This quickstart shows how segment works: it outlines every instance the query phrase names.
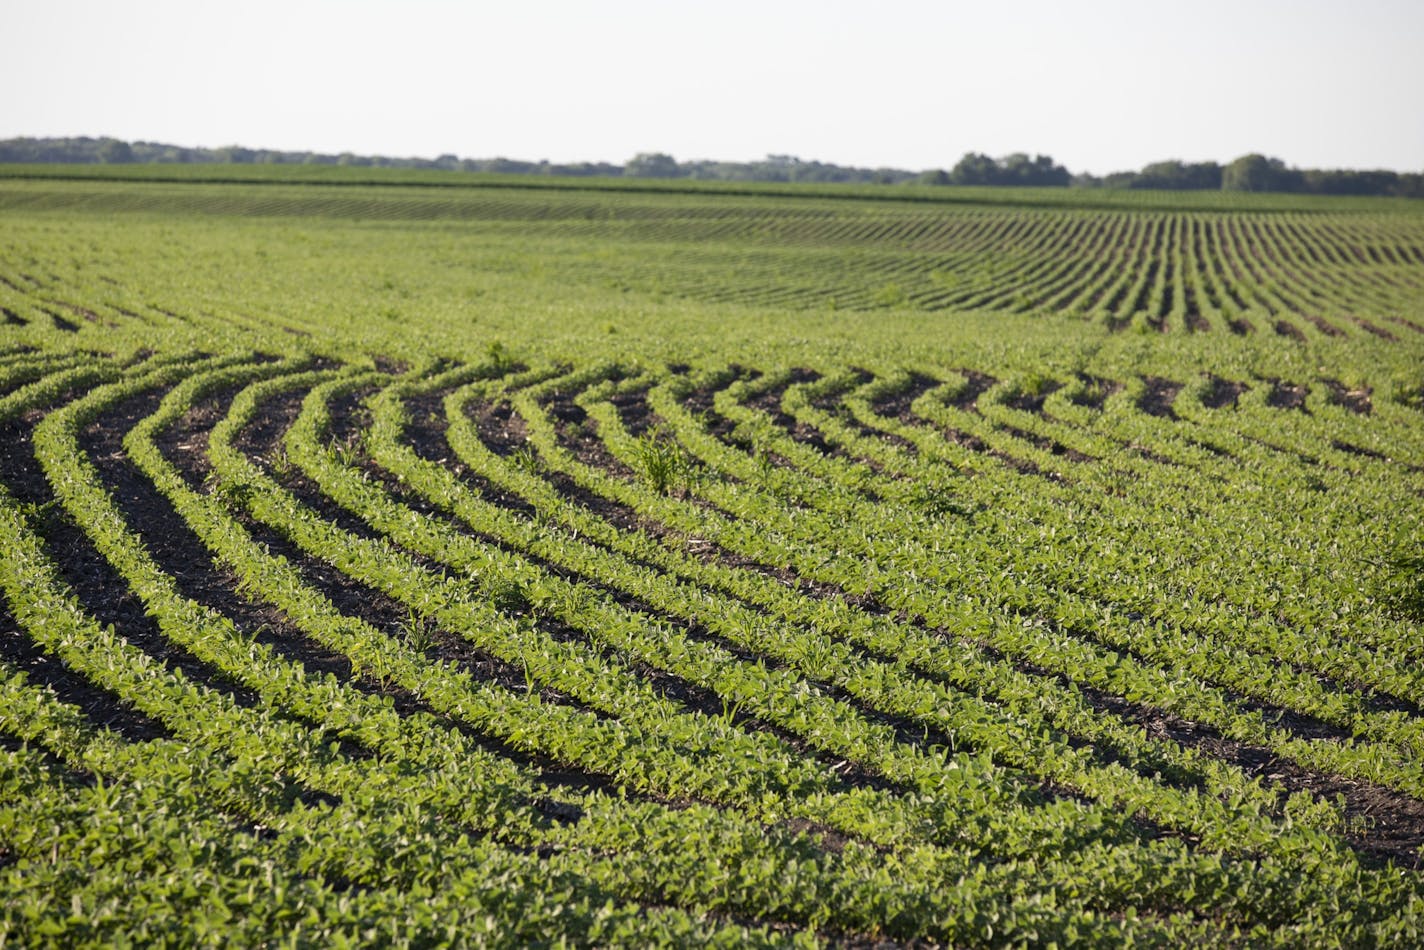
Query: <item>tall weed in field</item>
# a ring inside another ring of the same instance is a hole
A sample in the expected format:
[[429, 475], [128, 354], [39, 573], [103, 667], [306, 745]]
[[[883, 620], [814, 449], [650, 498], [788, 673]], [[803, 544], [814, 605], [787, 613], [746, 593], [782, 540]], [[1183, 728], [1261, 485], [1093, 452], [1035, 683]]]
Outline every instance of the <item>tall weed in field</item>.
[[639, 472], [648, 485], [660, 494], [670, 494], [677, 488], [686, 485], [692, 472], [692, 464], [685, 449], [668, 433], [659, 432], [649, 434], [640, 440], [636, 452], [636, 460]]

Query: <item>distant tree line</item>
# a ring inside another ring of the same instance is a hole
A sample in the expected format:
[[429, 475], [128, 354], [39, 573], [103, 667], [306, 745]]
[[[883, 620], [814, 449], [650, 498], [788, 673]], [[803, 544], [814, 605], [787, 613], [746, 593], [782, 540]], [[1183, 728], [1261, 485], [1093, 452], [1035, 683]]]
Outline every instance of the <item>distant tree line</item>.
[[1015, 153], [999, 158], [973, 152], [965, 154], [952, 168], [916, 172], [891, 168], [861, 168], [804, 160], [792, 155], [771, 155], [754, 162], [680, 161], [665, 153], [640, 153], [623, 164], [592, 162], [560, 164], [499, 158], [473, 159], [447, 154], [431, 159], [255, 149], [236, 146], [193, 148], [144, 141], [128, 142], [111, 138], [17, 138], [0, 141], [0, 163], [208, 163], [333, 165], [564, 176], [629, 177], [733, 181], [1014, 186], [1285, 192], [1330, 195], [1374, 195], [1424, 197], [1424, 173], [1402, 173], [1385, 170], [1320, 170], [1291, 168], [1279, 159], [1256, 154], [1242, 156], [1229, 163], [1166, 161], [1152, 163], [1139, 170], [1103, 175], [1073, 174], [1047, 156]]
[[1151, 163], [1138, 172], [1124, 171], [1101, 176], [1079, 175], [1073, 178], [1074, 186], [1169, 190], [1212, 190], [1295, 193], [1329, 195], [1364, 195], [1424, 197], [1424, 173], [1402, 173], [1385, 170], [1328, 170], [1291, 168], [1279, 159], [1253, 153], [1238, 158], [1224, 166], [1214, 162], [1186, 163], [1176, 160]]
[[216, 148], [196, 148], [141, 141], [130, 143], [110, 138], [18, 138], [0, 141], [0, 163], [36, 163], [255, 164], [323, 165], [573, 176], [620, 176], [624, 166], [610, 163], [557, 164], [500, 158], [484, 159], [463, 159], [449, 153], [433, 159], [359, 155], [351, 153], [325, 153], [306, 151], [286, 151], [227, 146]]
[[917, 173], [893, 168], [859, 168], [805, 160], [789, 155], [768, 155], [764, 160], [749, 162], [734, 162], [703, 160], [680, 162], [665, 153], [639, 153], [623, 165], [622, 174], [627, 177], [735, 181], [892, 184], [917, 180]]
[[995, 159], [981, 153], [968, 153], [948, 172], [946, 184], [967, 185], [1064, 187], [1071, 183], [1072, 177], [1068, 170], [1045, 155], [1030, 157], [1023, 153], [1014, 153], [1000, 159]]

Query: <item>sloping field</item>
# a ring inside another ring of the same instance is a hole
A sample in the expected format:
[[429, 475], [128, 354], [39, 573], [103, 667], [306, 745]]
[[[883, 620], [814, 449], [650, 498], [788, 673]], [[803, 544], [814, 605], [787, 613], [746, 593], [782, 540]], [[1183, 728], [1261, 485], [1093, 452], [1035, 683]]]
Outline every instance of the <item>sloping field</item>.
[[1424, 533], [1424, 209], [1404, 202], [1247, 201], [1237, 210], [1166, 196], [968, 202], [531, 188], [0, 179], [0, 943], [724, 943], [1409, 945], [1424, 940], [1424, 660], [1417, 561]]

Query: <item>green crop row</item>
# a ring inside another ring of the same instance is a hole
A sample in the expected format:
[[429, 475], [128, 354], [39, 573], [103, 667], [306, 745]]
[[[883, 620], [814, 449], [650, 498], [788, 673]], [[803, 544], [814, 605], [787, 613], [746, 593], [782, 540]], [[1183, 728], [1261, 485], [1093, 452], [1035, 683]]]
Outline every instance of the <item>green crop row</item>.
[[0, 944], [669, 945], [817, 944], [1378, 946], [1420, 943], [1424, 712], [1418, 569], [1424, 505], [1424, 218], [1414, 202], [956, 191], [951, 202], [895, 191], [521, 187], [494, 180], [221, 181], [120, 171], [81, 181], [0, 176], [0, 844]]

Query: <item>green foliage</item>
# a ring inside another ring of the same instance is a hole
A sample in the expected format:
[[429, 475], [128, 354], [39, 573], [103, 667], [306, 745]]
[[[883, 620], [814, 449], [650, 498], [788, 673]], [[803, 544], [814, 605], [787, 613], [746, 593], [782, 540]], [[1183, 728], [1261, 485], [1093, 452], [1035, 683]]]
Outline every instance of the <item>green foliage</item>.
[[504, 577], [496, 577], [489, 580], [485, 586], [487, 596], [492, 607], [503, 613], [517, 614], [526, 612], [531, 606], [530, 594], [524, 585], [515, 579]]
[[513, 355], [501, 340], [493, 340], [487, 345], [486, 352], [490, 366], [491, 375], [498, 376], [508, 372], [517, 365]]
[[431, 617], [422, 615], [415, 611], [411, 611], [406, 619], [399, 624], [397, 631], [400, 638], [412, 651], [424, 654], [435, 644], [436, 625]]
[[634, 457], [635, 468], [647, 484], [658, 494], [668, 494], [677, 489], [685, 487], [694, 473], [691, 458], [679, 443], [666, 430], [647, 434], [638, 441]]
[[1424, 623], [1424, 555], [1416, 554], [1394, 556], [1389, 563], [1391, 568], [1396, 572], [1395, 587], [1392, 597], [1399, 611], [1407, 617], [1417, 623]]
[[887, 283], [877, 290], [872, 299], [875, 306], [886, 307], [904, 306], [907, 300], [904, 290], [898, 285], [894, 283]]
[[[1153, 195], [1108, 208], [975, 205], [596, 191], [184, 185], [147, 182], [1, 184], [0, 327], [0, 542], [6, 647], [0, 674], [0, 943], [264, 943], [276, 932], [309, 944], [761, 945], [794, 943], [1414, 945], [1423, 922], [1408, 802], [1423, 798], [1419, 556], [1424, 429], [1416, 392], [1424, 357], [1419, 214], [1356, 204], [1163, 207]], [[1388, 566], [1348, 556], [1380, 548], [1381, 525], [1407, 553]]]
[[[0, 162], [30, 166], [19, 174], [102, 174], [93, 164], [150, 163], [149, 177], [181, 177], [191, 180], [240, 178], [244, 180], [353, 181], [346, 170], [376, 181], [423, 182], [447, 186], [463, 184], [460, 173], [524, 177], [521, 186], [588, 178], [607, 188], [623, 176], [638, 180], [677, 179], [684, 181], [806, 183], [850, 183], [948, 185], [1038, 186], [1042, 185], [1167, 190], [1216, 190], [1222, 188], [1223, 168], [1215, 162], [1184, 163], [1176, 159], [1151, 163], [1138, 172], [1116, 172], [1100, 178], [1086, 173], [1071, 175], [1047, 157], [1017, 153], [998, 160], [969, 152], [951, 174], [940, 169], [914, 173], [900, 169], [847, 167], [785, 155], [769, 155], [762, 161], [734, 162], [700, 160], [679, 162], [664, 153], [640, 153], [622, 166], [603, 162], [550, 163], [506, 159], [462, 159], [452, 154], [421, 158], [282, 151], [226, 146], [216, 149], [79, 137], [75, 138], [16, 138], [0, 141]], [[1271, 190], [1337, 195], [1392, 195], [1424, 198], [1424, 174], [1380, 170], [1310, 169], [1270, 179]], [[1259, 163], [1261, 156], [1245, 156], [1232, 164]]]
[[910, 501], [916, 507], [933, 516], [953, 515], [959, 517], [970, 517], [975, 512], [976, 506], [960, 497], [948, 487], [939, 485], [920, 485], [915, 488]]
[[512, 463], [529, 475], [537, 476], [541, 468], [541, 464], [537, 453], [530, 446], [522, 446], [514, 451], [511, 455]]
[[996, 160], [984, 154], [966, 153], [948, 175], [950, 182], [959, 185], [1054, 187], [1067, 186], [1072, 178], [1069, 172], [1046, 155], [1029, 156], [1022, 153], [1015, 153]]
[[1236, 159], [1223, 168], [1221, 186], [1224, 190], [1256, 192], [1269, 191], [1299, 191], [1300, 173], [1287, 168], [1281, 160], [1267, 157], [1257, 154], [1249, 154]]

